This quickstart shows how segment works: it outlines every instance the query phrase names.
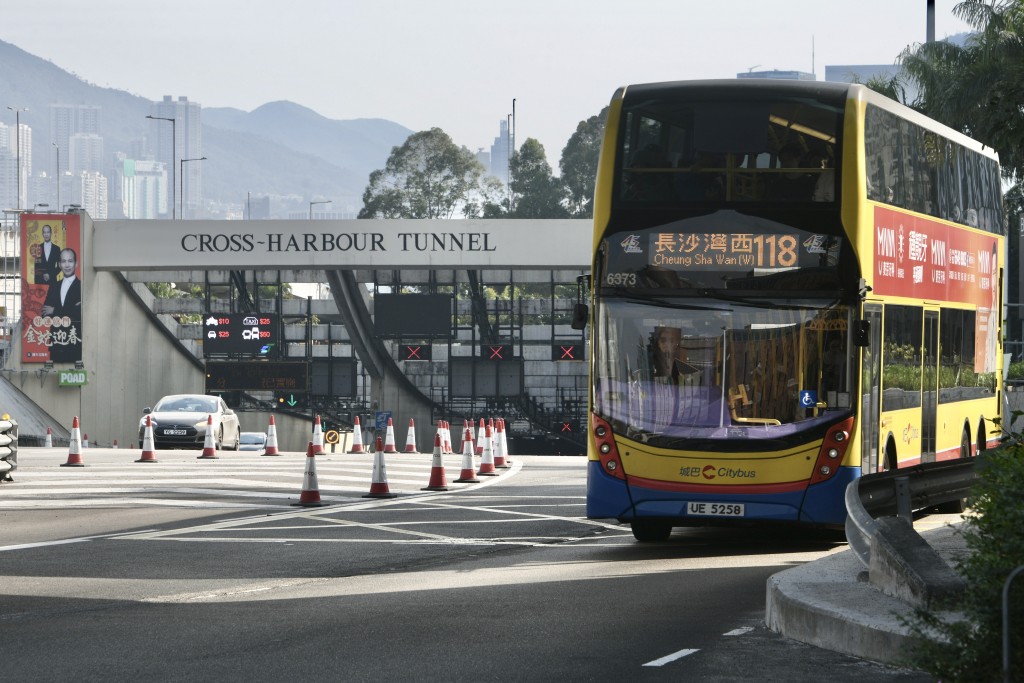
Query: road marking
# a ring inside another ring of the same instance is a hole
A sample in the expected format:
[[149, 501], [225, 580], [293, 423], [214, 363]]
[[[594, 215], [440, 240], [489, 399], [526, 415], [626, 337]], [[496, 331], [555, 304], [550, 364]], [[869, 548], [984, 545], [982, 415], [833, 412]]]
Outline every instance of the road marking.
[[659, 667], [695, 653], [699, 651], [698, 649], [684, 649], [674, 653], [641, 665], [647, 667]]
[[743, 635], [750, 632], [754, 630], [753, 627], [742, 627], [730, 631], [723, 634], [723, 636], [738, 636]]

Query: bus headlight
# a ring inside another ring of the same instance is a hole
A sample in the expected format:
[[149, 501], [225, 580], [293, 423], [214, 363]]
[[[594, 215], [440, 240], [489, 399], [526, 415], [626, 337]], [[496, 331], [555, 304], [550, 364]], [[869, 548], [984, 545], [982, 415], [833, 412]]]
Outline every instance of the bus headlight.
[[603, 443], [599, 448], [600, 452], [603, 454], [608, 454], [611, 450], [611, 446], [607, 443]]
[[838, 450], [834, 448], [832, 448], [828, 450], [827, 454], [829, 458], [833, 459], [838, 458], [840, 454]]
[[606, 437], [607, 432], [607, 428], [603, 425], [598, 425], [595, 429], [595, 435], [600, 438]]

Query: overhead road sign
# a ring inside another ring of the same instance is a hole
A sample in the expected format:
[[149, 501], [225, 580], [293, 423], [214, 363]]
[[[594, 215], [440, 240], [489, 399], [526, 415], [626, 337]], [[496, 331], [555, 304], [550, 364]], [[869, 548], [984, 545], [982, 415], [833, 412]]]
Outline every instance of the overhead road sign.
[[99, 270], [312, 269], [529, 269], [590, 268], [593, 222], [585, 219], [398, 220], [377, 219], [371, 220], [301, 221], [275, 220], [243, 221], [197, 221], [131, 220], [97, 221], [94, 225], [93, 267]]

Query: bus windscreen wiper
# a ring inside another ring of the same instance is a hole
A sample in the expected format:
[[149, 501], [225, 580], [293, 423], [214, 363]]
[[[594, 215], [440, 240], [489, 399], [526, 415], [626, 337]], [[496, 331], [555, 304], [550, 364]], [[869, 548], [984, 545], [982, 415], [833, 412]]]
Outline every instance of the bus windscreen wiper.
[[826, 306], [818, 305], [803, 305], [792, 303], [783, 303], [776, 299], [771, 300], [763, 299], [754, 299], [724, 294], [715, 290], [705, 290], [701, 293], [708, 298], [759, 308], [782, 310], [820, 310], [824, 308], [829, 309], [841, 302], [839, 297], [833, 298]]

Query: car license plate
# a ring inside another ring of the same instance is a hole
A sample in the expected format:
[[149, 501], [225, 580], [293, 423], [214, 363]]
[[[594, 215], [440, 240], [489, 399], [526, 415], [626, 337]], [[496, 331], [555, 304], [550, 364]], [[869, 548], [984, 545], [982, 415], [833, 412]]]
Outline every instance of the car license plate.
[[164, 429], [163, 432], [164, 435], [173, 436], [182, 436], [186, 435], [186, 430], [182, 429]]
[[687, 503], [687, 515], [696, 516], [742, 517], [745, 513], [745, 504], [714, 502], [701, 502], [691, 501]]

